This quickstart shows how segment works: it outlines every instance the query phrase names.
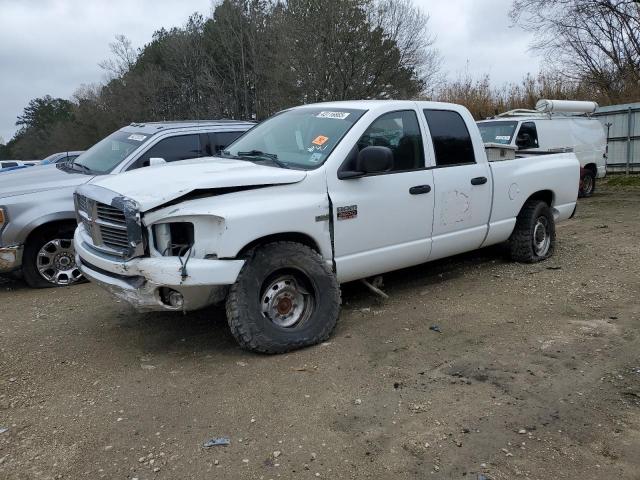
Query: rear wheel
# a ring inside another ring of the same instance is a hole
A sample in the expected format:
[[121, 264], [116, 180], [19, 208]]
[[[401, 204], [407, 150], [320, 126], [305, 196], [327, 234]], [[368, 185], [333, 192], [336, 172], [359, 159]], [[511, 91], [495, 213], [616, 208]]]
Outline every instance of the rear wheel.
[[340, 309], [340, 289], [334, 274], [317, 252], [304, 245], [291, 242], [276, 242], [259, 247], [250, 254], [228, 296], [226, 306], [227, 318], [232, 333], [242, 348], [263, 353], [282, 353], [318, 343], [327, 339], [336, 326]]
[[73, 245], [73, 228], [64, 226], [47, 228], [36, 233], [30, 238], [25, 247], [23, 258], [23, 276], [28, 285], [34, 288], [41, 288], [67, 286], [76, 283], [82, 279], [82, 275], [75, 262], [75, 253]]
[[532, 263], [544, 260], [548, 258], [553, 254], [555, 247], [555, 222], [550, 208], [545, 202], [538, 200], [529, 200], [523, 207], [517, 218], [515, 227], [509, 241], [511, 256], [513, 260], [526, 263]]
[[582, 176], [580, 183], [579, 196], [582, 197], [591, 197], [595, 190], [595, 186], [596, 182], [594, 173], [588, 169]]

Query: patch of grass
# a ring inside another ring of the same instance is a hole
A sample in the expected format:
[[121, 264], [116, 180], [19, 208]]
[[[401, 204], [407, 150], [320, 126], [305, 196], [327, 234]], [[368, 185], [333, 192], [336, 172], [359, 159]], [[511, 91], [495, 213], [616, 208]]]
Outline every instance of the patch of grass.
[[607, 177], [606, 184], [610, 186], [615, 186], [628, 187], [626, 186], [640, 187], [640, 175], [636, 174], [626, 175], [619, 174], [617, 175], [611, 175]]

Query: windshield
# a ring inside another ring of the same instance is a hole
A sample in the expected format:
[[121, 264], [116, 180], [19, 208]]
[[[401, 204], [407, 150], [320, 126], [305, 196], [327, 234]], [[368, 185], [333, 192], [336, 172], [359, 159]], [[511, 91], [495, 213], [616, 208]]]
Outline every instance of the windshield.
[[144, 143], [150, 135], [146, 134], [118, 131], [102, 140], [80, 155], [73, 163], [85, 167], [86, 172], [101, 174], [108, 173], [119, 164], [130, 154]]
[[245, 159], [253, 161], [265, 161], [272, 165], [287, 168], [315, 169], [323, 163], [341, 139], [362, 115], [366, 111], [344, 108], [314, 107], [294, 109], [282, 112], [259, 124], [237, 140], [223, 152], [223, 156]]
[[52, 163], [55, 159], [56, 160], [60, 153], [55, 153], [47, 157], [41, 161], [41, 165]]
[[518, 122], [513, 122], [498, 121], [494, 122], [484, 122], [478, 123], [483, 142], [484, 143], [495, 143], [508, 145], [510, 144]]

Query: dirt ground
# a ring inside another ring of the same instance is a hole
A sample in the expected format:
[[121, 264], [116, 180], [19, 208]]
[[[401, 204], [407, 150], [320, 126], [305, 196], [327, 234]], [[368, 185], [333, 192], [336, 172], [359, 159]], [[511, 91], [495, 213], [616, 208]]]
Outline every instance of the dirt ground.
[[[0, 478], [5, 479], [101, 478], [116, 479], [303, 479], [307, 478], [444, 479], [640, 479], [640, 189], [604, 189], [591, 199], [581, 200], [577, 217], [559, 226], [556, 256], [543, 264], [529, 265], [509, 263], [502, 248], [492, 248], [385, 276], [385, 288], [391, 299], [381, 302], [358, 284], [344, 286], [342, 315], [335, 336], [324, 345], [281, 356], [258, 356], [237, 349], [220, 310], [210, 310], [192, 314], [138, 314], [89, 283], [66, 289], [30, 290], [18, 282], [0, 283], [0, 433]], [[204, 449], [202, 444], [213, 437], [229, 437], [232, 444]], [[441, 333], [429, 329], [438, 324]]]

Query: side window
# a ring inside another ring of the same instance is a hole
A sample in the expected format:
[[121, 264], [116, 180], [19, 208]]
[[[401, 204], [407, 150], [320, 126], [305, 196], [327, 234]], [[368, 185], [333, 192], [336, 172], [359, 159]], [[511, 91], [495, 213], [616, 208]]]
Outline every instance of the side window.
[[1, 164], [0, 165], [3, 168], [7, 168], [19, 166], [17, 162], [6, 162]]
[[157, 143], [143, 154], [134, 165], [132, 168], [137, 168], [149, 165], [149, 158], [163, 158], [166, 162], [170, 162], [198, 157], [205, 156], [201, 146], [200, 137], [197, 133], [166, 138]]
[[243, 131], [241, 132], [224, 132], [210, 133], [209, 136], [211, 144], [213, 148], [212, 155], [218, 155], [221, 151], [225, 149], [245, 132]]
[[437, 166], [450, 166], [462, 164], [476, 163], [471, 137], [464, 120], [457, 112], [445, 110], [424, 110], [424, 114], [429, 128], [434, 148]]
[[393, 152], [394, 164], [391, 172], [404, 171], [419, 169], [425, 167], [423, 145], [421, 133], [416, 113], [412, 111], [399, 111], [385, 114], [375, 120], [358, 141], [357, 147], [359, 151], [368, 146], [381, 146], [388, 147]]
[[539, 145], [536, 126], [534, 122], [524, 122], [521, 126], [516, 139], [516, 144], [519, 149], [525, 149], [538, 148]]

